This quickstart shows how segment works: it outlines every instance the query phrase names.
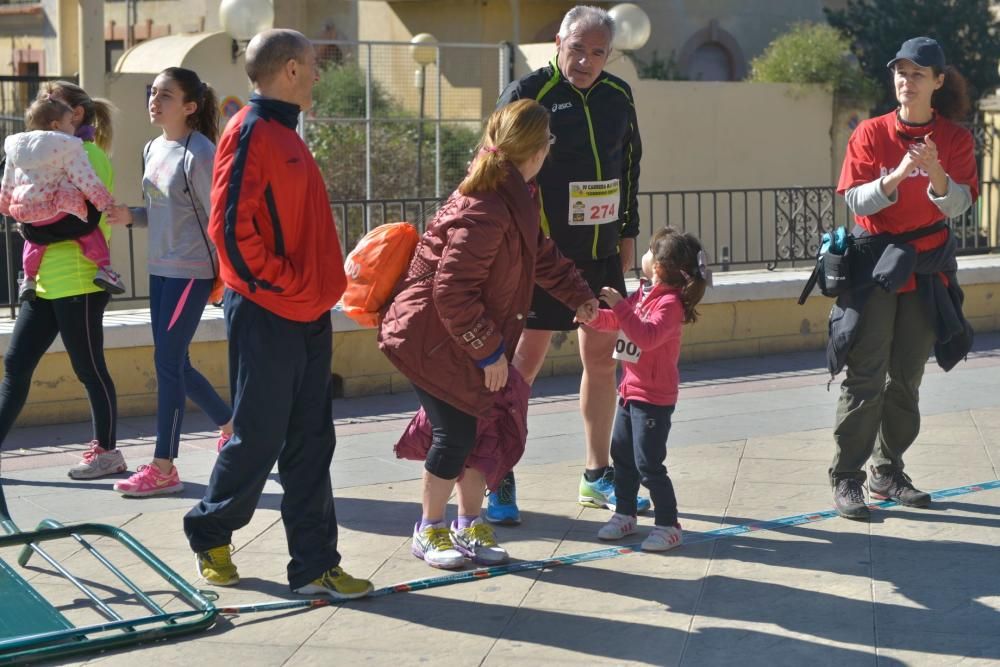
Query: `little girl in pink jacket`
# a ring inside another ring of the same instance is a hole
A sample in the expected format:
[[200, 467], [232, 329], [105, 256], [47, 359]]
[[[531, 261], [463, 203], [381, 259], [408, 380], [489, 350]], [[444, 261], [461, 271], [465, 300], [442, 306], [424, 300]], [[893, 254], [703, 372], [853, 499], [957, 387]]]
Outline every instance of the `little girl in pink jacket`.
[[709, 276], [700, 242], [691, 234], [682, 234], [668, 227], [653, 235], [649, 249], [642, 258], [642, 268], [647, 278], [636, 292], [627, 299], [610, 287], [602, 288], [601, 297], [612, 310], [600, 310], [596, 319], [585, 326], [604, 331], [619, 331], [614, 356], [623, 362], [623, 372], [619, 390], [619, 404], [612, 436], [611, 453], [614, 465], [615, 513], [597, 534], [600, 539], [620, 539], [636, 532], [637, 497], [640, 483], [648, 489], [654, 510], [654, 528], [642, 543], [643, 551], [664, 551], [681, 545], [682, 537], [673, 485], [664, 466], [667, 439], [678, 394], [679, 379], [678, 368], [682, 324], [697, 320], [696, 306], [703, 296]]
[[[80, 246], [84, 255], [98, 266], [93, 283], [116, 295], [125, 291], [119, 274], [110, 267], [110, 251], [102, 232], [95, 223], [101, 212], [112, 208], [115, 202], [92, 168], [80, 139], [74, 136], [71, 107], [57, 100], [47, 98], [34, 101], [25, 116], [28, 131], [8, 136], [4, 142], [6, 161], [0, 191], [0, 213], [11, 216], [23, 225], [44, 226], [63, 220], [70, 216], [86, 226], [89, 217], [96, 219], [91, 230], [74, 239]], [[35, 299], [36, 277], [47, 246], [26, 240], [23, 253], [24, 278], [20, 282], [19, 299], [23, 301]]]

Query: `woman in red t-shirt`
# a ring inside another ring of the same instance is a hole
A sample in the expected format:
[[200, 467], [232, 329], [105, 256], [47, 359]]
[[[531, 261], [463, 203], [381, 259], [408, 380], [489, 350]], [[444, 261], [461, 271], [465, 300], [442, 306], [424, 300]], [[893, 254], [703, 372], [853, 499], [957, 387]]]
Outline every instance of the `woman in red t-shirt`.
[[[846, 349], [847, 374], [838, 403], [834, 436], [837, 449], [829, 472], [837, 511], [846, 518], [867, 519], [869, 514], [861, 484], [866, 480], [864, 465], [872, 457], [868, 485], [873, 496], [889, 498], [907, 506], [928, 506], [930, 495], [917, 490], [903, 470], [903, 454], [919, 433], [918, 391], [928, 356], [938, 339], [936, 322], [929, 317], [928, 291], [915, 289], [921, 269], [909, 270], [916, 255], [905, 244], [909, 243], [927, 266], [929, 257], [947, 268], [933, 269], [921, 278], [954, 284], [954, 242], [948, 229], [931, 230], [938, 222], [961, 215], [978, 197], [977, 171], [972, 134], [954, 121], [964, 118], [971, 107], [963, 77], [946, 63], [940, 44], [926, 36], [905, 41], [895, 58], [889, 62], [899, 108], [887, 114], [861, 122], [850, 139], [838, 188], [856, 217], [856, 236], [907, 235], [913, 240], [897, 239], [894, 247], [905, 261], [892, 263], [881, 250], [886, 244], [873, 242], [868, 247], [878, 265], [872, 282], [861, 289], [861, 298], [854, 294], [854, 322], [840, 301], [831, 316], [831, 371], [837, 373], [845, 361], [836, 348]], [[879, 274], [885, 265], [891, 265], [892, 274]]]

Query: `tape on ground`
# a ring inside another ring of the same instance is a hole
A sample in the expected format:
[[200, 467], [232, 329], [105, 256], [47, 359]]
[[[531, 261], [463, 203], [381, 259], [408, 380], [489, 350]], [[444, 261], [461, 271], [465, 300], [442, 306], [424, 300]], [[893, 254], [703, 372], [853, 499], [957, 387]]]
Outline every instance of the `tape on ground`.
[[[526, 571], [546, 569], [620, 557], [640, 551], [640, 543], [634, 543], [538, 560], [514, 562], [496, 566], [458, 572], [442, 576], [424, 578], [377, 589], [364, 599], [382, 597], [394, 594], [416, 591], [497, 577]], [[684, 544], [689, 545], [723, 539], [766, 530], [775, 530], [819, 522], [837, 516], [837, 512], [831, 509], [810, 513], [799, 514], [781, 518], [726, 527], [700, 533], [684, 532]], [[225, 614], [238, 614], [325, 606], [343, 601], [326, 598], [306, 600], [293, 600], [220, 607], [219, 612]], [[1000, 488], [1000, 480], [939, 490], [931, 494], [933, 501]], [[886, 501], [869, 504], [870, 509], [886, 509], [898, 505], [895, 501]]]

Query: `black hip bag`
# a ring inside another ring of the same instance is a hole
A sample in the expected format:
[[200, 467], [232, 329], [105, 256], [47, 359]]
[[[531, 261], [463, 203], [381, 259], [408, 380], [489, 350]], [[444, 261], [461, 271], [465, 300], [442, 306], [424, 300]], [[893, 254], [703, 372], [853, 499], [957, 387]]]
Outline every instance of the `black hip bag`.
[[842, 253], [824, 252], [820, 251], [817, 255], [817, 262], [798, 300], [799, 305], [803, 305], [817, 283], [823, 295], [834, 299], [854, 287], [858, 264], [858, 256], [878, 257], [888, 244], [899, 244], [913, 241], [949, 228], [945, 220], [940, 220], [930, 225], [900, 234], [882, 234], [856, 237], [851, 234], [847, 235], [845, 248]]

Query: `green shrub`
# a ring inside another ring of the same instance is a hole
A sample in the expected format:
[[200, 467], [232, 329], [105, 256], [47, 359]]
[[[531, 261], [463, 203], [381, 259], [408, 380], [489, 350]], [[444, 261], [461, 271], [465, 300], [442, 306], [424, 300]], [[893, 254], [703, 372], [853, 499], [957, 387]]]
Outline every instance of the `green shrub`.
[[863, 73], [851, 53], [849, 40], [831, 26], [822, 24], [798, 23], [788, 32], [775, 39], [762, 54], [752, 61], [750, 80], [756, 82], [773, 82], [807, 84], [820, 84], [840, 97], [860, 103], [869, 103], [875, 99], [877, 94], [875, 83]]

